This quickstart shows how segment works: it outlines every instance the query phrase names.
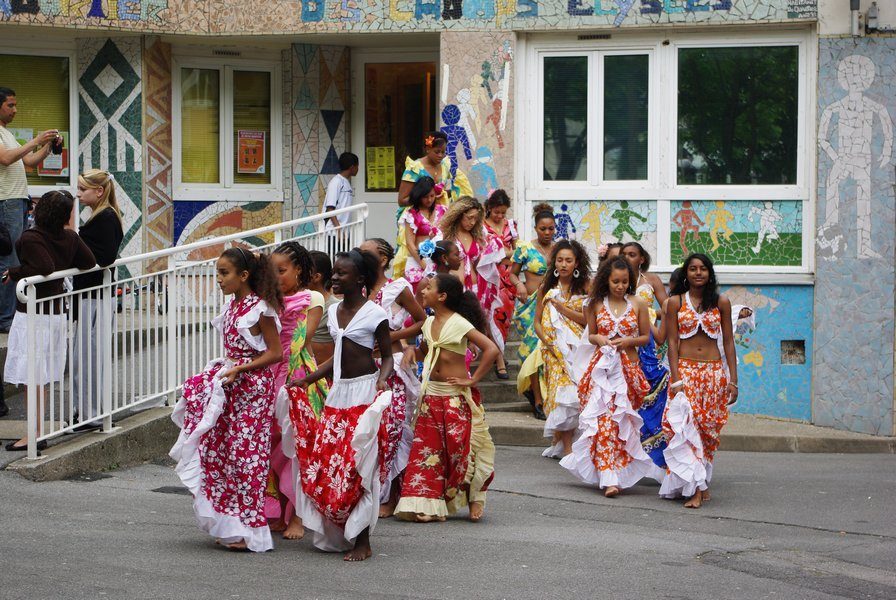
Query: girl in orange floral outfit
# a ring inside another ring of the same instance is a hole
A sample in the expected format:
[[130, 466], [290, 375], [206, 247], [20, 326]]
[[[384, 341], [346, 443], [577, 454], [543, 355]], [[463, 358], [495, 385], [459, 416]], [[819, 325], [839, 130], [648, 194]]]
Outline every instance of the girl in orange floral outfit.
[[598, 484], [608, 498], [618, 495], [621, 489], [632, 486], [645, 476], [651, 475], [661, 481], [662, 474], [642, 448], [640, 440], [640, 431], [643, 421], [637, 411], [650, 387], [640, 367], [638, 349], [648, 342], [649, 323], [648, 308], [643, 299], [634, 294], [635, 275], [629, 263], [624, 258], [618, 257], [601, 263], [584, 310], [589, 333], [589, 342], [597, 346], [578, 386], [579, 401], [583, 409], [578, 422], [582, 435], [573, 445], [572, 453], [561, 460], [561, 464], [585, 483]]
[[[708, 485], [712, 476], [712, 460], [719, 443], [720, 433], [728, 418], [728, 405], [736, 401], [738, 394], [737, 379], [737, 364], [732, 329], [730, 300], [717, 292], [717, 281], [711, 260], [703, 254], [691, 254], [684, 262], [682, 276], [673, 290], [667, 306], [668, 357], [670, 368], [670, 394], [663, 425], [669, 440], [664, 456], [667, 464], [667, 474], [660, 490], [661, 496], [668, 498], [683, 496], [689, 498], [684, 507], [699, 508], [709, 498]], [[721, 336], [723, 353], [717, 342]]]

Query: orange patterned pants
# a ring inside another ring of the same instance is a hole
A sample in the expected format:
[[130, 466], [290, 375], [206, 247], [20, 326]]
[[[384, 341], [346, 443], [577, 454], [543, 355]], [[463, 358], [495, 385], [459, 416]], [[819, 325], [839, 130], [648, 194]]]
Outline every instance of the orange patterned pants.
[[[721, 360], [703, 361], [681, 358], [679, 362], [679, 374], [684, 385], [683, 389], [691, 405], [696, 425], [700, 433], [706, 461], [711, 462], [719, 444], [721, 430], [726, 423], [729, 415], [727, 404], [729, 399], [728, 386], [728, 376]], [[672, 432], [664, 422], [664, 430], [671, 439]]]

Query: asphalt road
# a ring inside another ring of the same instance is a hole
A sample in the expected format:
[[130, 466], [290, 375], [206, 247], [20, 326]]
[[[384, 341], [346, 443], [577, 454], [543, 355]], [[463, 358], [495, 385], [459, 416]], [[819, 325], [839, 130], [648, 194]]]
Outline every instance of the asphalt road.
[[0, 598], [179, 598], [223, 600], [229, 598], [363, 598], [681, 598], [685, 599], [770, 598], [896, 598], [896, 457], [889, 455], [838, 455], [721, 453], [717, 458], [712, 500], [699, 511], [685, 510], [679, 502], [659, 500], [656, 486], [641, 485], [612, 501], [577, 483], [553, 461], [541, 458], [537, 448], [500, 447], [498, 453], [498, 473], [482, 523], [473, 524], [460, 517], [441, 524], [413, 524], [382, 520], [373, 536], [374, 558], [361, 564], [342, 563], [341, 556], [315, 552], [308, 541], [288, 542], [275, 538], [276, 551], [261, 555], [229, 552], [218, 547], [194, 526], [189, 497], [181, 494], [176, 476], [168, 465], [149, 464], [88, 479], [37, 484], [0, 471], [0, 558]]

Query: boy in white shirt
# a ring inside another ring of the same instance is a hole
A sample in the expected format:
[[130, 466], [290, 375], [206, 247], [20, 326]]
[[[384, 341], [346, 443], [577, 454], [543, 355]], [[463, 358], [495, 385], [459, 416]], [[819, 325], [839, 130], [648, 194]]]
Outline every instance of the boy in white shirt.
[[[327, 191], [324, 203], [324, 212], [345, 208], [353, 204], [353, 190], [350, 182], [350, 178], [357, 175], [359, 167], [359, 159], [357, 155], [347, 152], [340, 154], [339, 161], [340, 173], [334, 176], [327, 186]], [[340, 226], [340, 221], [338, 217], [334, 216], [327, 219], [327, 230]], [[342, 215], [342, 221], [347, 221], [349, 215]]]

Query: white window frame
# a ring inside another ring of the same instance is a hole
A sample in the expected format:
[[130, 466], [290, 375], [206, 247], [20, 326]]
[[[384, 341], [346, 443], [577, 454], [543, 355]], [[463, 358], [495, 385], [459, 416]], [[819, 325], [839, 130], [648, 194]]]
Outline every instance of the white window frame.
[[[282, 177], [283, 142], [282, 137], [282, 100], [280, 63], [273, 60], [221, 59], [176, 55], [172, 61], [172, 84], [173, 178], [173, 196], [175, 201], [283, 202]], [[181, 72], [184, 68], [218, 70], [220, 86], [219, 171], [221, 175], [219, 183], [183, 183], [182, 178], [182, 105]], [[233, 163], [233, 71], [250, 71], [269, 72], [271, 79], [271, 131], [268, 141], [270, 152], [269, 166], [271, 182], [267, 184], [234, 184]]]
[[[679, 266], [671, 264], [671, 202], [684, 200], [765, 201], [788, 200], [801, 201], [803, 218], [802, 247], [802, 266], [756, 266], [718, 265], [718, 272], [734, 275], [734, 279], [753, 282], [811, 283], [815, 265], [814, 240], [816, 181], [815, 134], [815, 72], [811, 67], [817, 60], [810, 29], [801, 27], [758, 32], [751, 28], [723, 29], [711, 32], [643, 32], [612, 34], [612, 39], [580, 41], [559, 35], [531, 35], [525, 40], [517, 91], [523, 115], [517, 147], [535, 149], [517, 155], [518, 188], [527, 206], [544, 201], [630, 200], [655, 201], [657, 220], [657, 255], [652, 268], [663, 274]], [[677, 181], [677, 107], [678, 50], [685, 48], [776, 46], [790, 45], [798, 47], [798, 107], [796, 184], [787, 185], [679, 185]], [[603, 181], [603, 104], [602, 83], [604, 55], [650, 53], [650, 90], [648, 128], [649, 179], [642, 181]], [[544, 181], [543, 176], [544, 132], [543, 124], [544, 80], [543, 59], [547, 56], [589, 56], [588, 181]], [[531, 217], [526, 209], [521, 216], [526, 229], [532, 229]], [[534, 75], [526, 78], [526, 68]]]
[[[49, 56], [69, 59], [69, 138], [66, 142], [69, 153], [69, 171], [68, 182], [60, 177], [60, 183], [53, 185], [28, 185], [29, 194], [34, 197], [38, 197], [50, 191], [64, 189], [70, 191], [75, 196], [74, 191], [77, 187], [77, 179], [80, 172], [79, 130], [78, 64], [76, 50], [72, 44], [64, 44], [42, 43], [38, 46], [33, 41], [24, 39], [14, 45], [0, 45], [0, 54], [26, 56]], [[15, 42], [11, 35], [5, 42]], [[20, 110], [26, 113], [27, 107], [21, 106]]]

